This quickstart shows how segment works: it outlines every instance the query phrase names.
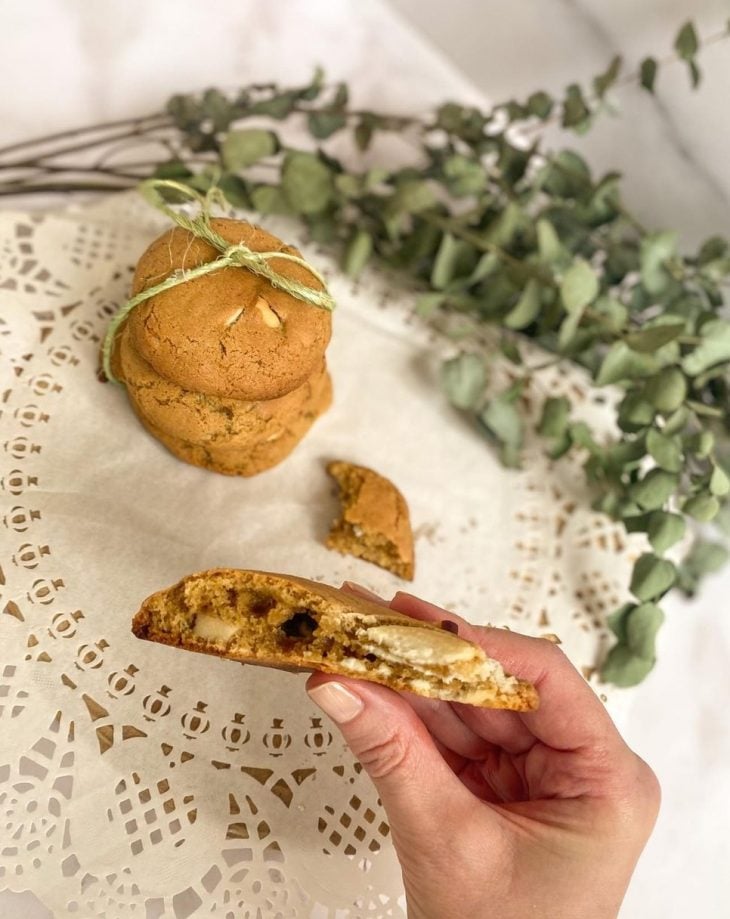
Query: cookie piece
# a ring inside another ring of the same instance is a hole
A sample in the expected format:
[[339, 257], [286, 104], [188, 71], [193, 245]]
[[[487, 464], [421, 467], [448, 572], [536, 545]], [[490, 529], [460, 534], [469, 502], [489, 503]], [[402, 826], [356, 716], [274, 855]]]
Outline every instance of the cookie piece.
[[119, 336], [114, 365], [118, 367], [117, 376], [126, 385], [128, 396], [137, 410], [156, 428], [181, 440], [207, 446], [244, 446], [277, 433], [282, 434], [307, 412], [318, 407], [321, 413], [322, 395], [328, 386], [326, 366], [324, 360], [311, 377], [296, 389], [277, 399], [255, 402], [221, 398], [187, 390], [159, 375], [136, 351], [130, 341], [127, 329], [123, 329]]
[[[243, 268], [231, 267], [182, 283], [136, 306], [126, 323], [133, 346], [158, 374], [188, 390], [226, 398], [253, 401], [277, 398], [301, 386], [321, 364], [331, 333], [331, 314], [327, 310], [310, 305], [271, 285], [269, 281]], [[176, 226], [154, 241], [140, 259], [134, 277], [132, 295], [157, 284], [178, 269], [190, 269], [216, 259], [220, 254], [213, 246]], [[220, 218], [210, 221], [214, 229], [233, 245], [241, 242], [256, 251], [279, 251], [300, 256], [298, 251], [262, 229], [242, 221]], [[286, 260], [271, 258], [270, 265], [281, 275], [320, 290], [323, 286], [302, 266]]]
[[325, 543], [329, 548], [367, 560], [407, 580], [413, 580], [415, 566], [413, 537], [407, 503], [401, 493], [392, 482], [369, 468], [341, 461], [332, 461], [327, 466], [327, 471], [338, 484], [342, 509], [341, 518], [335, 521]]
[[278, 427], [245, 445], [238, 444], [214, 445], [186, 441], [156, 427], [139, 409], [132, 399], [131, 403], [137, 416], [147, 431], [181, 461], [225, 475], [249, 477], [265, 471], [279, 464], [290, 454], [303, 438], [316, 419], [328, 409], [331, 403], [332, 389], [329, 374], [325, 371], [319, 395], [299, 417], [291, 421], [286, 429]]
[[411, 618], [327, 586], [296, 577], [257, 571], [215, 569], [191, 575], [146, 599], [133, 619], [132, 632], [141, 638], [244, 662], [287, 669], [298, 668], [352, 676], [427, 697], [488, 707], [525, 711], [538, 708], [539, 701], [534, 685], [505, 673], [500, 663], [489, 658], [480, 647], [434, 625]]

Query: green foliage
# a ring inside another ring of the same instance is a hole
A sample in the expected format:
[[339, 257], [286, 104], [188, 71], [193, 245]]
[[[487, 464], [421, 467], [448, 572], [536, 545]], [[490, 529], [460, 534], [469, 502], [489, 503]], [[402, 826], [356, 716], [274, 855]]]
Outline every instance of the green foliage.
[[464, 352], [446, 361], [442, 366], [442, 385], [451, 403], [457, 408], [463, 410], [474, 409], [482, 399], [487, 378], [486, 369], [483, 359], [472, 353]]

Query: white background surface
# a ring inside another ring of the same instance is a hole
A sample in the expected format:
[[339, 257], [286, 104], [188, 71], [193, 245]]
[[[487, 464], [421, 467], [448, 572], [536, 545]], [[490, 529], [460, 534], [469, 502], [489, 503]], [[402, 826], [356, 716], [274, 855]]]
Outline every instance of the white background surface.
[[[275, 79], [306, 80], [316, 62], [325, 62], [331, 75], [349, 79], [358, 102], [395, 110], [417, 110], [446, 97], [477, 98], [477, 90], [455, 69], [459, 65], [492, 98], [516, 95], [535, 88], [556, 88], [574, 78], [586, 78], [603, 68], [614, 51], [625, 51], [629, 59], [666, 50], [678, 25], [691, 14], [713, 32], [727, 16], [727, 4], [710, 0], [653, 0], [640, 4], [616, 0], [609, 5], [593, 0], [522, 0], [508, 5], [494, 0], [452, 0], [448, 5], [426, 0], [397, 0], [397, 5], [443, 45], [455, 64], [420, 41], [415, 30], [378, 2], [360, 3], [349, 0], [224, 0], [212, 5], [183, 0], [81, 2], [77, 0], [11, 0], [0, 7], [0, 56], [6, 76], [0, 106], [3, 141], [78, 124], [155, 110], [171, 91]], [[726, 713], [730, 692], [730, 572], [710, 582], [697, 602], [672, 601], [659, 643], [660, 666], [635, 694], [622, 728], [631, 745], [657, 770], [665, 795], [659, 824], [636, 873], [622, 912], [623, 919], [679, 919], [689, 913], [711, 919], [727, 916], [726, 873], [730, 858], [730, 744]], [[697, 97], [689, 95], [683, 71], [668, 77], [657, 103], [631, 90], [621, 95], [622, 120], [605, 122], [585, 144], [597, 167], [618, 166], [626, 171], [629, 204], [647, 224], [675, 224], [688, 242], [730, 227], [730, 170], [727, 165], [730, 118], [724, 97], [730, 80], [730, 45], [717, 45], [707, 57], [706, 86]], [[46, 916], [44, 909], [32, 909], [32, 897], [0, 897], [0, 917]]]

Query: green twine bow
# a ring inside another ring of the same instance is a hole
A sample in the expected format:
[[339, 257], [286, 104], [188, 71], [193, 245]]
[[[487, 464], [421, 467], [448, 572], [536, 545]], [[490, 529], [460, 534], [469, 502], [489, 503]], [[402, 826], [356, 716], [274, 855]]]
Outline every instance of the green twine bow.
[[[324, 278], [301, 257], [277, 251], [257, 252], [242, 243], [232, 245], [212, 228], [210, 211], [213, 204], [224, 204], [225, 200], [219, 188], [212, 187], [204, 197], [190, 187], [172, 180], [151, 179], [143, 182], [140, 187], [141, 194], [151, 205], [172, 219], [177, 225], [209, 243], [221, 253], [217, 259], [189, 270], [178, 269], [162, 282], [135, 295], [112, 318], [106, 333], [102, 349], [102, 359], [104, 374], [109, 381], [119, 383], [111, 371], [111, 356], [117, 331], [130, 312], [141, 303], [173, 287], [226, 267], [241, 267], [267, 279], [273, 285], [305, 303], [332, 311], [336, 303], [326, 289], [318, 290], [303, 283], [283, 276], [272, 268], [269, 261], [274, 258], [290, 261], [302, 266], [326, 288]], [[162, 189], [169, 190], [198, 203], [200, 207], [199, 215], [191, 218], [169, 206], [160, 193]]]

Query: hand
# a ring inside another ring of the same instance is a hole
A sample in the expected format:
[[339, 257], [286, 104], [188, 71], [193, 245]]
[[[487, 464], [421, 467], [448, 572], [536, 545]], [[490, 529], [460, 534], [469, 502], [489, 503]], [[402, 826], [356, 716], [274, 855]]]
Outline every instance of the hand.
[[398, 593], [389, 606], [419, 620], [457, 622], [461, 636], [479, 644], [508, 671], [535, 683], [541, 698], [539, 711], [528, 713], [497, 711], [400, 694], [375, 684], [322, 674], [310, 676], [306, 687], [311, 697], [338, 725], [349, 747], [373, 780], [389, 818], [394, 844], [402, 869], [410, 919], [528, 919], [615, 919], [636, 863], [654, 825], [659, 806], [660, 788], [651, 768], [626, 746], [596, 695], [556, 645], [505, 630], [472, 626], [458, 617], [407, 594]]

